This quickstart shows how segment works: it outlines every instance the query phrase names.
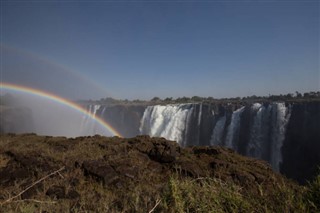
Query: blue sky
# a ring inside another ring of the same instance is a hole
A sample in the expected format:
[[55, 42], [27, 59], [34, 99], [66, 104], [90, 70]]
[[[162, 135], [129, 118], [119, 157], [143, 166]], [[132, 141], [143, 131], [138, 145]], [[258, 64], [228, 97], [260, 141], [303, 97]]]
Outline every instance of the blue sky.
[[282, 94], [320, 90], [319, 49], [320, 1], [188, 1], [34, 1], [13, 1], [1, 1], [1, 43], [2, 59], [1, 80], [46, 90], [71, 99], [98, 99], [108, 96], [124, 99], [149, 99], [153, 97], [211, 96], [216, 98], [254, 95]]

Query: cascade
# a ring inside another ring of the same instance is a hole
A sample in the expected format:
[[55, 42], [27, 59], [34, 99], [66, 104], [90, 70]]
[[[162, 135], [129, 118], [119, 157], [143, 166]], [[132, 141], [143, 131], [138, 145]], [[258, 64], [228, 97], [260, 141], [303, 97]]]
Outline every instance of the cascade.
[[232, 115], [231, 122], [228, 128], [227, 133], [226, 140], [224, 144], [224, 146], [237, 150], [237, 143], [239, 134], [240, 124], [240, 117], [242, 112], [244, 111], [245, 107], [241, 107], [233, 112]]
[[180, 104], [178, 105], [168, 105], [164, 106], [160, 105], [152, 106], [147, 107], [144, 113], [141, 121], [140, 130], [140, 134], [147, 134], [151, 136], [163, 137], [169, 140], [173, 140], [180, 144], [183, 143], [185, 132], [186, 134], [188, 115], [193, 111], [189, 109], [193, 106], [189, 104]]
[[210, 145], [222, 145], [223, 143], [223, 132], [225, 127], [226, 119], [226, 115], [225, 115], [221, 117], [220, 117], [216, 123], [215, 127], [214, 128], [211, 136]]
[[202, 106], [203, 106], [201, 102], [198, 116], [198, 126], [200, 126], [201, 122], [202, 110]]
[[271, 141], [271, 152], [270, 163], [275, 170], [279, 172], [280, 164], [282, 163], [282, 159], [281, 148], [282, 147], [285, 136], [286, 127], [291, 115], [290, 106], [288, 109], [285, 105], [285, 103], [274, 103], [272, 106], [272, 131], [271, 136], [272, 134]]
[[[269, 161], [275, 170], [279, 170], [279, 166], [282, 161], [281, 149], [284, 140], [286, 125], [290, 117], [290, 112], [284, 103], [278, 103], [268, 104], [265, 106], [259, 103], [255, 103], [250, 106], [244, 106], [237, 109], [232, 112], [227, 111], [222, 114], [216, 113], [212, 110], [207, 111], [212, 113], [214, 125], [206, 143], [209, 145], [221, 145], [235, 150], [239, 152], [241, 146], [245, 146], [243, 149], [245, 155]], [[163, 105], [150, 106], [146, 108], [142, 118], [139, 130], [141, 134], [147, 134], [152, 136], [163, 137], [167, 139], [177, 141], [181, 146], [192, 145], [199, 145], [199, 141], [201, 128], [206, 128], [202, 123], [202, 118], [210, 115], [204, 115], [202, 104], [178, 104], [161, 106]], [[247, 132], [240, 132], [247, 130], [241, 128], [241, 122], [249, 123]], [[246, 109], [249, 110], [249, 113], [243, 114]], [[241, 145], [239, 141], [246, 141]]]
[[[290, 118], [291, 108], [286, 106], [285, 103], [256, 103], [240, 107], [235, 109], [233, 105], [210, 105], [204, 103], [200, 104], [178, 104], [158, 105], [127, 109], [123, 107], [114, 107], [95, 105], [88, 105], [88, 111], [94, 116], [98, 115], [112, 123], [113, 122], [120, 127], [131, 122], [126, 115], [132, 115], [131, 119], [138, 119], [136, 124], [132, 121], [136, 129], [136, 133], [134, 129], [130, 130], [133, 134], [143, 134], [158, 137], [163, 137], [169, 140], [177, 141], [181, 146], [214, 145], [219, 145], [231, 148], [240, 153], [249, 156], [268, 161], [274, 169], [278, 171], [282, 162], [282, 153], [281, 149], [285, 138], [287, 124]], [[88, 116], [84, 116], [82, 122], [81, 135], [90, 135], [98, 133], [97, 126]], [[129, 112], [135, 112], [130, 114]]]
[[274, 106], [271, 104], [267, 106], [264, 106], [260, 104], [256, 103], [251, 107], [251, 110], [254, 116], [253, 119], [253, 123], [250, 129], [250, 135], [249, 142], [246, 148], [246, 155], [249, 156], [265, 160], [270, 161], [270, 140], [271, 130], [272, 118], [271, 113], [274, 109], [273, 110]]
[[185, 130], [184, 139], [180, 144], [183, 146], [186, 146], [187, 145], [188, 135], [193, 132], [190, 129], [190, 125], [192, 121], [192, 116], [194, 111], [194, 107], [191, 107], [189, 110], [188, 114], [187, 115], [186, 123], [187, 125]]
[[101, 106], [99, 105], [89, 105], [88, 107], [88, 111], [92, 116], [92, 118], [89, 117], [89, 115], [84, 115], [82, 118], [81, 124], [80, 131], [79, 135], [94, 135], [98, 133], [99, 132], [97, 127], [96, 126], [96, 121], [93, 119], [96, 117], [97, 113]]
[[107, 106], [103, 107], [103, 109], [101, 113], [101, 115], [104, 115], [105, 111], [107, 107], [105, 107]]
[[263, 116], [265, 112], [265, 107], [260, 104], [261, 103], [256, 103], [252, 105], [251, 110], [255, 115], [254, 118], [252, 127], [250, 129], [250, 136], [248, 145], [246, 149], [246, 154], [249, 156], [262, 159], [263, 151], [263, 143], [265, 138], [263, 138], [263, 132], [264, 128], [263, 121]]

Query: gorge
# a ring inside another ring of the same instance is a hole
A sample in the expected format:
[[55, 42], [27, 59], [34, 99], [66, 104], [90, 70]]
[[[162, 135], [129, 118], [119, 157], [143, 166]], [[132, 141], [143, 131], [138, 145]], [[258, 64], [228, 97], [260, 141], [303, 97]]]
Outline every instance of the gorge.
[[[272, 102], [230, 103], [226, 102], [218, 103], [193, 103], [157, 105], [139, 104], [121, 104], [105, 105], [91, 104], [83, 105], [90, 113], [103, 119], [116, 129], [125, 137], [133, 137], [137, 135], [149, 135], [155, 137], [163, 137], [169, 140], [176, 141], [181, 147], [194, 146], [208, 146], [217, 145], [230, 148], [243, 155], [264, 160], [270, 163], [274, 170], [282, 173], [291, 178], [303, 183], [317, 174], [320, 163], [320, 101], [285, 101], [283, 102]], [[84, 115], [80, 124], [79, 134], [91, 135], [99, 134], [94, 123]], [[35, 124], [34, 132], [38, 133]], [[19, 132], [23, 131], [19, 125]], [[11, 127], [11, 131], [15, 130]]]
[[264, 160], [270, 163], [273, 169], [301, 182], [317, 174], [320, 163], [320, 102], [314, 101], [309, 102], [272, 102], [258, 103], [236, 104], [225, 103], [221, 104], [199, 103], [175, 104], [146, 106], [142, 105], [129, 105], [99, 106], [99, 109], [91, 106], [91, 109], [97, 109], [94, 113], [106, 120], [113, 126], [120, 130], [121, 134], [126, 137], [132, 137], [139, 134], [160, 137], [175, 141], [184, 147], [189, 146], [204, 146], [219, 145], [233, 149], [240, 154]]

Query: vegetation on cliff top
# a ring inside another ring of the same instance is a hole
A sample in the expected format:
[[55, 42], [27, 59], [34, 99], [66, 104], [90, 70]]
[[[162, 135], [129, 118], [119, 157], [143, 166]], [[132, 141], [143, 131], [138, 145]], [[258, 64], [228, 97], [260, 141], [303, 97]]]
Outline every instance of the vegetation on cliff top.
[[99, 100], [84, 100], [78, 101], [79, 103], [90, 104], [138, 104], [142, 105], [167, 104], [192, 103], [197, 103], [201, 102], [208, 103], [226, 103], [224, 102], [233, 103], [237, 103], [241, 102], [245, 103], [260, 102], [264, 102], [285, 101], [290, 102], [313, 101], [320, 101], [320, 91], [314, 92], [299, 93], [297, 90], [295, 93], [290, 93], [286, 94], [263, 96], [258, 96], [254, 95], [245, 97], [223, 98], [203, 97], [198, 96], [188, 97], [179, 97], [175, 99], [172, 97], [163, 98], [155, 97], [149, 100], [141, 100], [137, 99], [133, 100], [124, 100], [112, 98], [110, 97], [102, 98]]
[[301, 186], [272, 171], [269, 165], [262, 161], [241, 156], [228, 149], [220, 147], [197, 147], [181, 148], [174, 142], [159, 138], [151, 138], [147, 136], [140, 136], [128, 139], [115, 137], [109, 138], [99, 136], [74, 138], [39, 136], [33, 134], [21, 135], [1, 135], [0, 144], [0, 212], [130, 212], [316, 212], [320, 210], [319, 198], [320, 194], [320, 177], [307, 186]]
[[[91, 104], [114, 105], [122, 104], [127, 105], [143, 105], [166, 104], [193, 103], [241, 103], [264, 102], [271, 102], [278, 101], [291, 102], [320, 101], [320, 91], [306, 92], [302, 94], [297, 91], [294, 93], [282, 94], [278, 95], [258, 96], [255, 95], [244, 97], [223, 98], [205, 97], [196, 96], [190, 97], [180, 97], [176, 98], [170, 97], [164, 98], [154, 97], [149, 100], [142, 100], [138, 99], [132, 100], [124, 99], [126, 100], [112, 98], [112, 97], [101, 98], [100, 100], [78, 100], [77, 103], [84, 104]], [[16, 102], [15, 97], [9, 93], [4, 95], [0, 95], [0, 106], [8, 106], [12, 105]]]

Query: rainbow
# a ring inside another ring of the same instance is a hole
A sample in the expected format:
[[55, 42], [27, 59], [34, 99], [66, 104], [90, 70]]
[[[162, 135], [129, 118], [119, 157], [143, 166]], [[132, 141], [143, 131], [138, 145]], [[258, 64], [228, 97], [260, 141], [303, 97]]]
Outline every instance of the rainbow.
[[9, 83], [1, 82], [0, 84], [1, 92], [3, 88], [4, 89], [21, 92], [33, 95], [50, 100], [69, 107], [75, 110], [88, 116], [97, 122], [114, 135], [117, 136], [122, 137], [122, 135], [115, 129], [109, 124], [100, 118], [96, 116], [95, 116], [79, 105], [73, 102], [53, 94], [47, 92], [32, 88], [19, 85], [17, 85]]

